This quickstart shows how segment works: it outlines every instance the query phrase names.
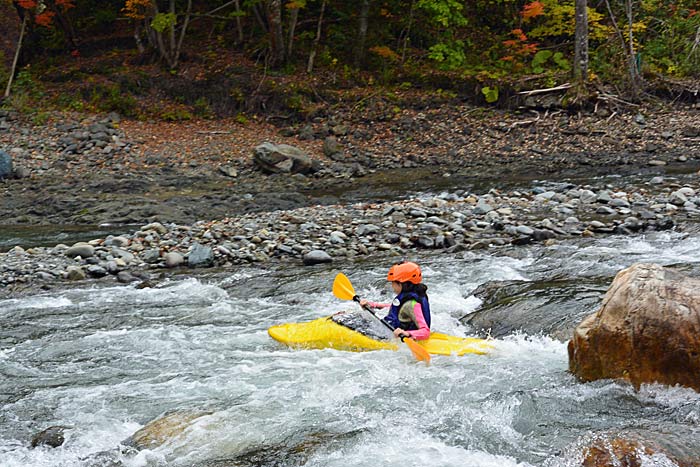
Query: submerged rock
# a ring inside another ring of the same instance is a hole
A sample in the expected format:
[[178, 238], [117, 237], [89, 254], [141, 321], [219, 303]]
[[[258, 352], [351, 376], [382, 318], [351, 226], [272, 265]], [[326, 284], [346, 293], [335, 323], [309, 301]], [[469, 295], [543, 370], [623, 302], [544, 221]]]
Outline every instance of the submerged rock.
[[122, 443], [123, 445], [134, 448], [138, 450], [155, 448], [175, 438], [184, 432], [197, 419], [210, 414], [212, 412], [194, 411], [177, 411], [162, 416], [150, 422], [143, 427]]
[[55, 448], [61, 446], [64, 442], [64, 431], [69, 427], [61, 426], [52, 426], [32, 436], [31, 445], [33, 447], [43, 445]]
[[524, 281], [520, 280], [506, 281], [491, 281], [481, 285], [473, 292], [474, 296], [482, 300], [481, 306], [474, 312], [459, 319], [464, 323], [472, 326], [477, 333], [497, 338], [517, 332], [523, 332], [529, 335], [545, 334], [563, 341], [568, 340], [577, 324], [599, 304], [606, 289], [597, 278], [587, 280], [570, 280]]
[[674, 271], [655, 264], [636, 264], [618, 273], [605, 296], [601, 308], [578, 325], [568, 346], [570, 371], [584, 381], [608, 378], [621, 378], [629, 381], [637, 388], [643, 383], [679, 384], [700, 391], [700, 314], [700, 280], [684, 276]]

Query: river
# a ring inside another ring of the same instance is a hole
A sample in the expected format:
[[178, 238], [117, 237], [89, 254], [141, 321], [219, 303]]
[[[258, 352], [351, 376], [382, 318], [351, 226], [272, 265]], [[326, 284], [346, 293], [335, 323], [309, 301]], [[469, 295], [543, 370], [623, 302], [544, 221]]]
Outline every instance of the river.
[[[354, 353], [331, 350], [291, 350], [272, 340], [265, 330], [274, 324], [309, 320], [353, 306], [334, 297], [330, 286], [337, 271], [346, 272], [360, 296], [384, 300], [390, 295], [383, 276], [392, 259], [380, 258], [378, 262], [316, 267], [284, 266], [246, 267], [223, 273], [168, 279], [151, 288], [92, 286], [0, 301], [0, 463], [3, 467], [120, 465], [129, 466], [453, 466], [580, 466], [583, 446], [595, 438], [627, 431], [672, 435], [680, 450], [697, 456], [700, 437], [700, 395], [689, 389], [649, 385], [636, 392], [629, 385], [608, 380], [582, 384], [567, 372], [567, 343], [540, 333], [514, 333], [497, 339], [492, 354], [433, 358], [430, 367], [415, 361], [407, 350]], [[552, 275], [572, 278], [609, 277], [634, 262], [655, 262], [676, 267], [692, 275], [700, 274], [700, 236], [666, 232], [644, 236], [583, 239], [545, 248], [541, 245], [461, 253], [410, 257], [422, 264], [431, 299], [434, 329], [456, 335], [470, 335], [475, 331], [458, 321], [481, 303], [471, 294], [477, 286], [491, 280], [542, 280]], [[164, 413], [190, 410], [207, 412], [181, 434], [162, 445], [133, 454], [120, 454], [115, 448], [138, 429]], [[29, 448], [32, 435], [52, 425], [67, 426], [65, 443], [59, 448]], [[647, 466], [675, 466], [663, 455], [641, 455]], [[94, 454], [109, 450], [108, 461], [96, 461]]]

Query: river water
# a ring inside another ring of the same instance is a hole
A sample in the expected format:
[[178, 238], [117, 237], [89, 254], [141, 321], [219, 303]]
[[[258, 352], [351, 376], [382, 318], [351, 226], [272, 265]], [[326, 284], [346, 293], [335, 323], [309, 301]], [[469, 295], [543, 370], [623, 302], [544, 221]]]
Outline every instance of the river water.
[[[430, 367], [415, 361], [407, 350], [354, 353], [331, 350], [291, 350], [272, 340], [265, 330], [274, 324], [309, 320], [353, 307], [333, 297], [331, 284], [337, 271], [346, 272], [361, 297], [388, 299], [384, 273], [393, 260], [386, 258], [377, 262], [307, 268], [292, 266], [242, 268], [222, 274], [167, 279], [153, 288], [115, 287], [87, 287], [0, 301], [0, 465], [4, 467], [121, 465], [128, 466], [474, 466], [580, 466], [583, 446], [596, 438], [631, 432], [671, 437], [679, 450], [697, 457], [700, 438], [700, 395], [688, 389], [649, 385], [636, 392], [627, 384], [609, 381], [582, 384], [568, 373], [566, 343], [538, 333], [514, 333], [496, 340], [492, 354], [433, 358]], [[499, 250], [411, 257], [421, 262], [431, 298], [434, 330], [464, 336], [474, 332], [457, 320], [480, 306], [471, 291], [489, 280], [542, 280], [553, 274], [572, 278], [611, 277], [620, 269], [643, 260], [674, 266], [692, 275], [700, 274], [700, 236], [667, 232], [643, 236], [580, 240], [547, 248], [540, 245]], [[207, 412], [182, 433], [159, 446], [133, 454], [116, 451], [118, 445], [146, 423], [166, 413], [191, 410]], [[52, 425], [67, 426], [65, 443], [59, 448], [29, 448], [32, 435]], [[676, 464], [659, 454], [642, 456], [646, 466], [667, 466]], [[98, 461], [94, 454], [109, 451]]]

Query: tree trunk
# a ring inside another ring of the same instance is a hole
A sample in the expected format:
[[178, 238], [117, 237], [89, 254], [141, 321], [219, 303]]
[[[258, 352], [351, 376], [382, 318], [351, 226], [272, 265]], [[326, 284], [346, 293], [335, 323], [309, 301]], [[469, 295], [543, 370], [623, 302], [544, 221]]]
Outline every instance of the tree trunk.
[[369, 0], [363, 0], [360, 11], [359, 20], [359, 25], [357, 46], [355, 58], [355, 65], [359, 68], [363, 64], [365, 57], [365, 47], [368, 28], [369, 4]]
[[575, 5], [575, 48], [573, 72], [574, 81], [581, 85], [587, 81], [588, 73], [588, 64], [589, 60], [588, 53], [588, 28], [587, 5], [587, 0], [576, 0]]
[[320, 40], [322, 30], [322, 26], [325, 10], [326, 4], [326, 0], [323, 0], [320, 11], [319, 18], [317, 25], [316, 37], [315, 37], [311, 53], [310, 53], [308, 62], [307, 67], [307, 73], [310, 74], [312, 73], [314, 64], [315, 57]]
[[299, 8], [294, 8], [290, 10], [289, 27], [288, 35], [287, 52], [287, 56], [290, 60], [292, 55], [293, 50], [295, 29], [297, 24], [299, 12]]
[[186, 13], [184, 18], [182, 27], [176, 49], [174, 51], [174, 61], [173, 69], [179, 64], [179, 59], [181, 51], [182, 45], [187, 28], [190, 20], [192, 7], [192, 0], [188, 0]]
[[[174, 56], [176, 48], [176, 34], [175, 32], [177, 21], [176, 19], [170, 27], [169, 34], [169, 44], [170, 42], [168, 57], [169, 55], [169, 60], [168, 60], [170, 68], [175, 68], [175, 63]], [[170, 0], [169, 9], [170, 14], [176, 18], [175, 0]]]
[[269, 0], [267, 5], [268, 9], [267, 13], [268, 17], [270, 42], [271, 59], [271, 63], [272, 68], [281, 66], [285, 61], [285, 52], [284, 39], [282, 25], [282, 7], [281, 0]]
[[631, 84], [631, 88], [634, 98], [638, 97], [640, 92], [639, 71], [637, 64], [637, 58], [634, 45], [633, 26], [634, 19], [633, 8], [633, 0], [626, 0], [626, 11], [628, 22], [628, 38], [629, 54], [628, 61]]
[[9, 97], [12, 83], [19, 57], [22, 44], [27, 21], [28, 15], [23, 15], [19, 38], [18, 41], [15, 54], [10, 72], [6, 89], [4, 94], [4, 98]]
[[409, 41], [410, 41], [410, 34], [414, 16], [415, 4], [415, 0], [412, 0], [409, 15], [408, 23], [406, 29], [405, 35], [403, 41], [401, 59], [402, 66], [405, 62], [406, 53]]
[[243, 31], [240, 13], [241, 13], [239, 0], [235, 0], [236, 19], [236, 23], [238, 35], [238, 43], [241, 44], [243, 43]]

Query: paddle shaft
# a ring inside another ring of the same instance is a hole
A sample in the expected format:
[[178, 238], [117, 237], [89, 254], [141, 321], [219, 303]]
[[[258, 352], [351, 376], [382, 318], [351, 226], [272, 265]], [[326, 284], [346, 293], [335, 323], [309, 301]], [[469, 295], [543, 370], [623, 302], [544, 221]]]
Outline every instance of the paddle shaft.
[[[372, 310], [370, 306], [366, 305], [361, 305], [363, 309], [364, 309], [370, 313], [389, 329], [393, 332], [396, 328], [395, 329], [392, 325], [381, 318]], [[353, 300], [360, 304], [360, 299], [356, 294], [353, 298]], [[402, 335], [403, 336], [400, 336], [401, 341], [403, 342], [406, 336]]]

